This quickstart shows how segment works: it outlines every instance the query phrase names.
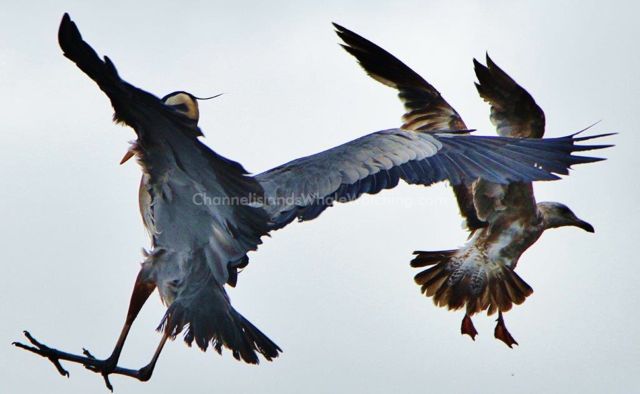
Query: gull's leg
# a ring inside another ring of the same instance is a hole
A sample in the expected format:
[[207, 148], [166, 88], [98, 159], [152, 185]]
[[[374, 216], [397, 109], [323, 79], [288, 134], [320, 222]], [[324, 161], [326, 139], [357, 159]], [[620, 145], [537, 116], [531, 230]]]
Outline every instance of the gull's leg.
[[83, 349], [84, 356], [69, 353], [51, 348], [37, 341], [26, 330], [24, 333], [26, 337], [33, 346], [30, 346], [16, 342], [12, 343], [17, 347], [29, 351], [49, 359], [54, 365], [60, 374], [68, 377], [69, 373], [60, 365], [60, 360], [68, 361], [78, 363], [95, 372], [100, 373], [104, 376], [107, 387], [112, 389], [107, 376], [112, 373], [121, 374], [134, 377], [137, 377], [138, 371], [117, 367], [117, 363], [127, 336], [133, 322], [146, 301], [155, 288], [155, 284], [144, 279], [142, 270], [138, 275], [132, 294], [126, 319], [120, 335], [112, 353], [107, 359], [103, 360], [96, 359], [85, 349]]
[[472, 339], [473, 340], [475, 340], [475, 338], [478, 333], [474, 326], [469, 314], [465, 314], [465, 315], [462, 321], [461, 328], [461, 334], [465, 334], [469, 335]]
[[496, 326], [494, 332], [494, 337], [502, 341], [511, 348], [514, 344], [518, 345], [517, 341], [513, 338], [507, 329], [503, 319], [502, 312], [499, 312]]

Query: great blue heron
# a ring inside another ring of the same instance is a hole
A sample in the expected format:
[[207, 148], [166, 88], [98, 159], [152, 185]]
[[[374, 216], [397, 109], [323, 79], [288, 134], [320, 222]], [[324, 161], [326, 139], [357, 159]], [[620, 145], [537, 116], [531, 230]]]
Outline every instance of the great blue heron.
[[[411, 264], [414, 267], [431, 267], [414, 276], [426, 296], [431, 297], [436, 305], [456, 310], [466, 306], [466, 313], [462, 322], [461, 332], [474, 338], [478, 334], [469, 316], [487, 309], [489, 315], [499, 312], [494, 335], [510, 347], [517, 343], [506, 328], [502, 314], [511, 309], [513, 304], [520, 304], [534, 291], [514, 271], [520, 257], [541, 235], [546, 229], [567, 226], [575, 226], [589, 232], [595, 232], [590, 224], [580, 219], [565, 205], [554, 202], [536, 203], [531, 182], [519, 182], [508, 184], [497, 184], [482, 178], [471, 184], [461, 184], [454, 187], [459, 207], [470, 233], [470, 240], [461, 249], [429, 252], [419, 250]], [[369, 75], [381, 82], [397, 89], [408, 111], [405, 115], [403, 129], [414, 130], [420, 129], [467, 128], [459, 115], [442, 97], [436, 89], [402, 62], [383, 49], [355, 33], [336, 25], [338, 33], [345, 43], [344, 48], [356, 58]], [[474, 59], [475, 70], [479, 83], [475, 84], [481, 97], [491, 105], [491, 120], [500, 136], [520, 138], [542, 138], [545, 126], [544, 113], [527, 91], [520, 86], [486, 55], [486, 67]], [[587, 161], [597, 161], [601, 159], [591, 158]]]
[[[166, 340], [183, 332], [186, 343], [195, 342], [204, 351], [210, 344], [219, 352], [226, 346], [235, 358], [250, 363], [258, 363], [258, 353], [269, 361], [278, 356], [281, 349], [233, 308], [224, 289], [225, 284], [235, 285], [238, 269], [248, 264], [246, 253], [256, 249], [262, 236], [293, 221], [313, 219], [335, 201], [351, 201], [366, 193], [372, 194], [396, 186], [401, 178], [408, 183], [426, 185], [447, 180], [453, 185], [468, 184], [481, 177], [495, 183], [523, 182], [557, 179], [557, 174], [566, 174], [570, 165], [592, 161], [570, 153], [595, 147], [577, 145], [575, 136], [543, 140], [472, 136], [468, 130], [457, 127], [438, 130], [432, 128], [394, 129], [376, 132], [318, 154], [298, 159], [255, 176], [249, 175], [240, 164], [218, 155], [199, 140], [197, 97], [185, 92], [175, 92], [160, 99], [122, 80], [109, 58], [100, 59], [96, 53], [82, 38], [74, 22], [65, 13], [59, 29], [59, 42], [64, 54], [92, 79], [109, 98], [115, 111], [114, 119], [133, 128], [138, 137], [127, 156], [136, 155], [143, 172], [140, 194], [140, 203], [144, 223], [152, 238], [151, 246], [136, 280], [124, 326], [110, 357], [100, 361], [87, 352], [82, 356], [49, 348], [25, 333], [35, 347], [22, 344], [16, 345], [50, 359], [62, 374], [67, 374], [58, 361], [63, 360], [79, 363], [104, 376], [107, 386], [111, 387], [107, 376], [113, 373], [148, 381]], [[129, 330], [143, 304], [156, 287], [168, 309], [161, 323], [162, 338], [149, 364], [137, 370], [118, 367], [117, 363]]]

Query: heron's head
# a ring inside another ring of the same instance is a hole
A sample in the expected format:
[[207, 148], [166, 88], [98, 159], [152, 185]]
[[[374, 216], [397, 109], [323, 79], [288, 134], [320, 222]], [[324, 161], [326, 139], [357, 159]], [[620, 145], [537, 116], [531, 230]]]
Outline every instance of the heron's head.
[[545, 229], [567, 226], [574, 226], [582, 229], [588, 232], [592, 233], [595, 231], [592, 225], [585, 221], [578, 218], [568, 207], [563, 204], [555, 202], [541, 202], [537, 204], [538, 209], [542, 214], [545, 225]]
[[[176, 91], [164, 96], [161, 100], [163, 104], [170, 107], [187, 118], [192, 124], [192, 126], [200, 132], [197, 126], [199, 119], [199, 113], [198, 100], [208, 100], [220, 96], [220, 94], [211, 97], [203, 98], [197, 97], [185, 91]], [[130, 148], [121, 160], [120, 164], [123, 164], [136, 155], [137, 144], [133, 143]]]
[[198, 100], [209, 100], [220, 96], [220, 94], [209, 97], [197, 97], [185, 91], [177, 91], [168, 94], [162, 98], [162, 102], [192, 121], [197, 125], [199, 118]]
[[199, 110], [197, 100], [197, 98], [191, 94], [183, 91], [177, 91], [169, 94], [162, 98], [162, 102], [166, 105], [171, 107], [178, 112], [182, 114], [197, 124], [199, 117]]

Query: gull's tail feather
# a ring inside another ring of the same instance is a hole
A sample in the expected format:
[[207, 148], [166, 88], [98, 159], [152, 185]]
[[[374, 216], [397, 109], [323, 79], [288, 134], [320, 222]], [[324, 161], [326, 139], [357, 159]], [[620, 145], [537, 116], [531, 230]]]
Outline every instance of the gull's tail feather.
[[466, 260], [457, 257], [457, 250], [446, 250], [444, 251], [418, 251], [413, 253], [417, 256], [411, 262], [411, 267], [430, 267], [414, 276], [416, 283], [421, 286], [421, 292], [428, 297], [432, 297], [435, 304], [441, 307], [446, 307], [450, 310], [455, 310], [466, 307], [466, 311], [469, 316], [487, 309], [489, 316], [497, 311], [505, 312], [511, 309], [514, 304], [521, 304], [533, 291], [530, 286], [509, 267], [502, 265], [490, 267], [470, 259]]

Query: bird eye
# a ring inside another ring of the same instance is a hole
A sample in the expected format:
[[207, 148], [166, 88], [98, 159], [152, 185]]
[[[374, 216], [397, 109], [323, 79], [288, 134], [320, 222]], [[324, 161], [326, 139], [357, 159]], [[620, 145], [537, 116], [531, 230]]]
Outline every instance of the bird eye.
[[186, 104], [170, 104], [172, 105], [168, 105], [178, 111], [182, 112], [186, 112], [185, 113], [189, 111], [189, 109]]

